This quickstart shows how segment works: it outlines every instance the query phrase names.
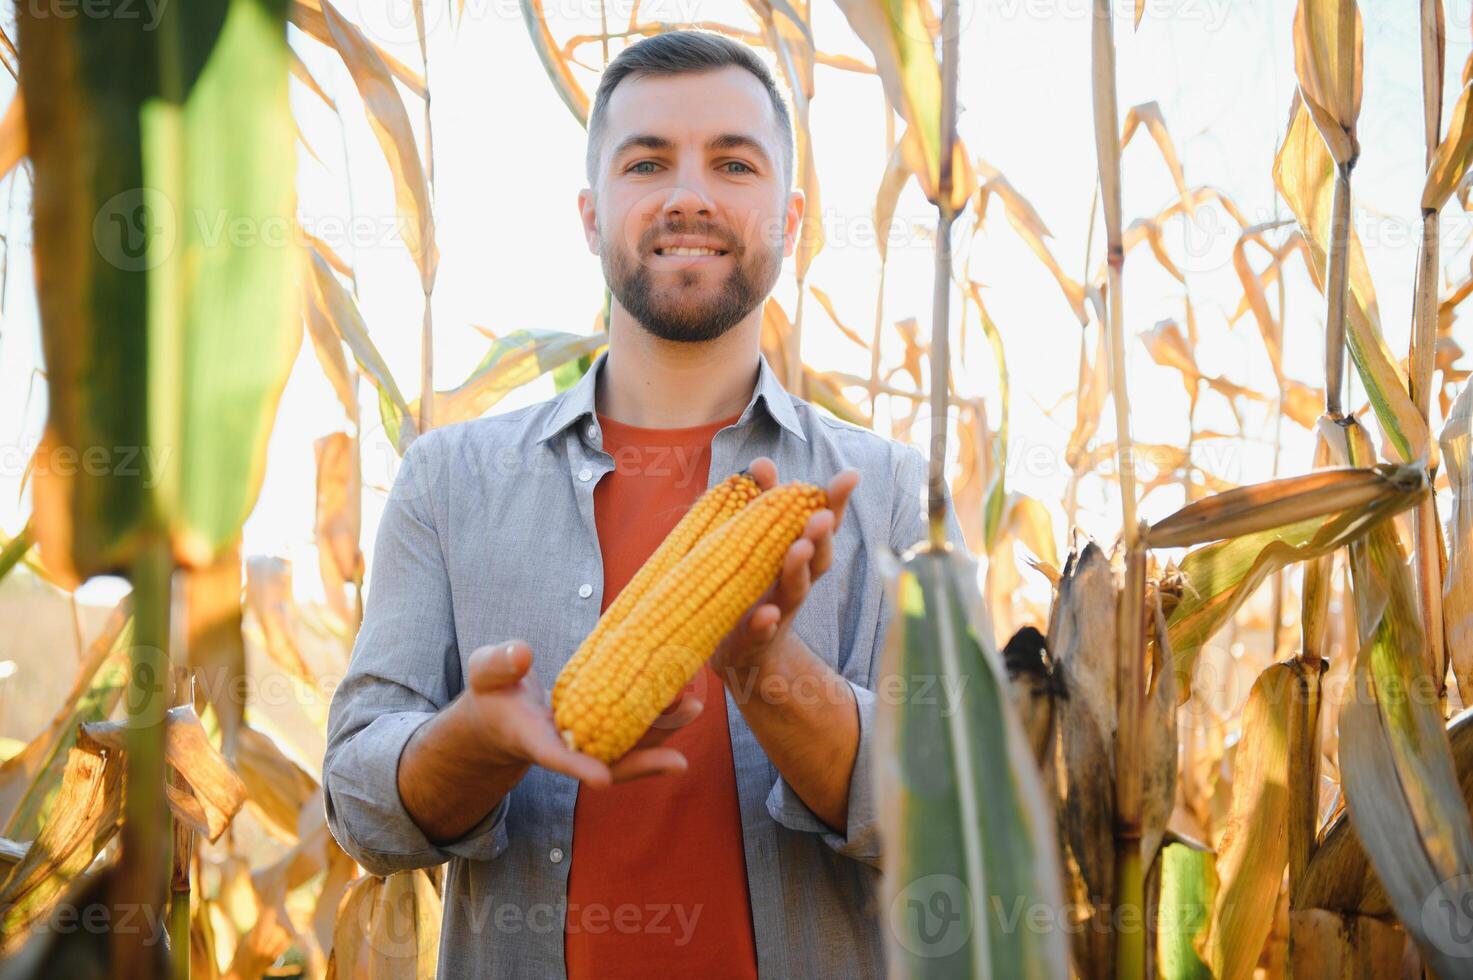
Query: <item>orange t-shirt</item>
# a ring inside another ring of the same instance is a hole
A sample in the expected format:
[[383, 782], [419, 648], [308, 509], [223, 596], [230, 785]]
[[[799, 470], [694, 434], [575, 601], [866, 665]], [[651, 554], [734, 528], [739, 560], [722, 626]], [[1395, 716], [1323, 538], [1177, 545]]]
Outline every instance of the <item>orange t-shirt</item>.
[[[681, 750], [690, 764], [684, 775], [648, 777], [601, 790], [579, 789], [575, 805], [565, 933], [565, 959], [569, 980], [693, 976], [755, 979], [757, 970], [739, 805], [723, 687], [708, 664], [691, 684], [705, 706], [695, 720], [670, 736], [664, 744]], [[615, 470], [603, 477], [594, 490], [594, 512], [604, 571], [604, 610], [708, 485], [711, 437], [740, 416], [701, 426], [654, 430], [616, 422], [599, 414], [606, 450], [615, 460]]]

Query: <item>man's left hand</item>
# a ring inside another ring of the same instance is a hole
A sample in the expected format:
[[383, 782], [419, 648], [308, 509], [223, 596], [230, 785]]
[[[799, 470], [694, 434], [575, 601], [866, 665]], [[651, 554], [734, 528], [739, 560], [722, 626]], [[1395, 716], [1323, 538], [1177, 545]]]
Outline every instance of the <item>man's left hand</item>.
[[[832, 564], [833, 537], [843, 518], [847, 501], [859, 480], [859, 472], [849, 467], [836, 475], [826, 489], [829, 505], [811, 516], [801, 536], [787, 550], [778, 578], [762, 597], [745, 612], [735, 628], [725, 637], [711, 658], [711, 666], [724, 680], [728, 669], [758, 666], [790, 640], [790, 629], [793, 619], [812, 586]], [[775, 463], [768, 457], [758, 457], [747, 469], [762, 491], [778, 485]]]

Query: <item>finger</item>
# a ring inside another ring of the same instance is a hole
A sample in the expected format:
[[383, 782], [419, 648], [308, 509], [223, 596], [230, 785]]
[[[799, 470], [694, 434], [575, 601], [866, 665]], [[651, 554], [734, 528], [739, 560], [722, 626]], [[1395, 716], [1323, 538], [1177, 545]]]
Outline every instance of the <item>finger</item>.
[[703, 702], [697, 697], [689, 696], [683, 698], [656, 718], [650, 729], [644, 734], [636, 744], [636, 748], [652, 747], [661, 743], [675, 731], [695, 720], [699, 715], [703, 707]]
[[514, 685], [526, 674], [532, 659], [531, 648], [523, 641], [511, 641], [506, 643], [483, 646], [474, 650], [468, 659], [467, 672], [469, 685], [472, 690], [484, 692], [507, 688]]
[[791, 546], [786, 556], [778, 590], [777, 604], [782, 611], [794, 610], [806, 596], [810, 584], [809, 563], [813, 556], [814, 548], [813, 542], [806, 538], [801, 538]]
[[546, 769], [566, 775], [591, 786], [600, 788], [612, 784], [613, 778], [610, 768], [599, 760], [585, 754], [570, 750], [554, 732], [547, 735], [535, 737], [528, 746], [530, 761]]
[[805, 535], [816, 544], [814, 554], [809, 563], [812, 576], [816, 579], [828, 569], [832, 561], [833, 530], [836, 524], [835, 514], [827, 510], [820, 510], [811, 517]]
[[640, 778], [657, 775], [677, 775], [686, 772], [688, 768], [688, 761], [682, 753], [672, 748], [658, 747], [632, 750], [614, 764], [611, 771], [613, 783], [621, 783]]
[[846, 468], [831, 481], [827, 492], [829, 509], [833, 511], [835, 518], [834, 526], [836, 530], [841, 524], [847, 503], [859, 480], [860, 475], [858, 471], [852, 468]]
[[777, 485], [777, 474], [775, 464], [769, 457], [759, 456], [752, 461], [746, 469], [748, 473], [757, 484], [760, 491], [765, 491]]

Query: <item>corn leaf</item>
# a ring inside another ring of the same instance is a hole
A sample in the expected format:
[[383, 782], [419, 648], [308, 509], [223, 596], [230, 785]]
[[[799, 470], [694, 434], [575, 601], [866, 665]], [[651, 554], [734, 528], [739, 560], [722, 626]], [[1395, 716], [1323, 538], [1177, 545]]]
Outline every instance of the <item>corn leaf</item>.
[[434, 980], [441, 923], [441, 900], [427, 874], [421, 870], [393, 874], [386, 878], [366, 875], [352, 883], [341, 901], [333, 937], [331, 974], [340, 977], [399, 977], [408, 980]]
[[[360, 368], [379, 390], [381, 421], [392, 445], [402, 454], [417, 435], [417, 430], [408, 406], [387, 364], [369, 336], [368, 329], [355, 302], [334, 275], [328, 261], [314, 249], [310, 254], [311, 280], [315, 285], [312, 298], [316, 305], [315, 309], [309, 306], [308, 317], [321, 316], [335, 331], [352, 352]], [[349, 396], [343, 391], [339, 399], [345, 399]]]
[[1190, 695], [1190, 681], [1201, 648], [1271, 573], [1290, 565], [1327, 555], [1362, 536], [1373, 526], [1415, 504], [1416, 493], [1391, 494], [1380, 503], [1346, 511], [1330, 518], [1312, 518], [1283, 526], [1223, 540], [1192, 551], [1184, 557], [1178, 570], [1186, 582], [1183, 597], [1168, 619], [1169, 635], [1175, 659], [1180, 701]]
[[9, 174], [27, 153], [27, 143], [25, 109], [22, 95], [18, 92], [10, 102], [0, 122], [0, 179]]
[[1296, 73], [1306, 106], [1336, 162], [1344, 164], [1360, 154], [1355, 132], [1362, 97], [1362, 23], [1358, 5], [1352, 0], [1299, 0], [1293, 24]]
[[116, 832], [120, 824], [123, 795], [123, 767], [117, 758], [83, 736], [80, 744], [67, 750], [66, 765], [54, 818], [47, 821], [36, 840], [0, 885], [0, 953], [13, 953], [29, 930], [42, 923], [49, 910]]
[[1233, 793], [1225, 834], [1217, 849], [1216, 870], [1220, 882], [1202, 949], [1213, 975], [1221, 980], [1240, 980], [1251, 976], [1272, 924], [1278, 894], [1288, 858], [1289, 770], [1289, 726], [1292, 705], [1300, 698], [1301, 661], [1270, 664], [1255, 681], [1242, 714], [1240, 742], [1234, 756]]
[[[1450, 940], [1466, 928], [1466, 909], [1473, 898], [1473, 822], [1461, 793], [1450, 744], [1426, 669], [1426, 644], [1406, 554], [1393, 526], [1383, 524], [1350, 548], [1360, 646], [1353, 667], [1354, 691], [1340, 713], [1340, 771], [1351, 819], [1398, 918], [1417, 941], [1426, 962], [1443, 977], [1461, 975], [1473, 967], [1473, 949]], [[1370, 439], [1357, 426], [1348, 433], [1352, 461], [1371, 455]]]
[[1384, 505], [1392, 501], [1403, 501], [1407, 507], [1426, 489], [1421, 467], [1384, 465], [1374, 468], [1335, 467], [1229, 490], [1187, 505], [1151, 527], [1146, 538], [1152, 547], [1181, 547], [1221, 539], [1249, 535], [1315, 518], [1326, 518], [1339, 513]]
[[1213, 853], [1173, 841], [1161, 849], [1161, 886], [1158, 910], [1157, 957], [1159, 975], [1168, 980], [1211, 980], [1212, 973], [1196, 952], [1195, 941], [1206, 928], [1218, 886]]
[[[1427, 452], [1429, 436], [1427, 426], [1408, 395], [1406, 379], [1383, 340], [1374, 292], [1360, 241], [1351, 230], [1348, 260], [1350, 297], [1347, 306], [1347, 339], [1352, 357], [1382, 429], [1402, 462], [1412, 462]], [[1310, 270], [1317, 288], [1324, 291], [1329, 242], [1335, 164], [1311, 119], [1310, 113], [1296, 92], [1291, 109], [1289, 127], [1274, 163], [1274, 181], [1297, 218], [1310, 254]]]
[[379, 144], [394, 180], [394, 192], [400, 220], [399, 231], [420, 272], [422, 289], [428, 294], [434, 283], [439, 259], [430, 195], [415, 136], [402, 100], [394, 86], [392, 73], [374, 46], [329, 3], [324, 3], [322, 9], [329, 34], [361, 96], [370, 126]]
[[1457, 685], [1464, 704], [1473, 704], [1473, 384], [1465, 384], [1452, 406], [1439, 439], [1451, 496], [1451, 514], [1447, 525], [1448, 563], [1443, 586], [1443, 615], [1449, 655]]
[[[330, 0], [290, 0], [288, 11], [290, 22], [312, 38], [331, 48], [336, 48], [336, 42], [326, 23], [325, 8], [332, 7]], [[412, 93], [423, 100], [427, 94], [425, 81], [418, 73], [401, 63], [381, 47], [372, 45], [380, 58], [389, 69], [393, 76]], [[361, 31], [339, 15], [342, 20], [361, 37]], [[362, 43], [371, 44], [365, 37]]]
[[542, 0], [519, 0], [522, 16], [534, 49], [559, 96], [581, 126], [587, 128], [590, 105], [589, 97], [573, 75], [569, 61], [558, 48], [547, 25]]
[[[293, 247], [262, 248], [257, 241], [222, 233], [218, 215], [259, 229], [289, 223], [295, 205], [293, 128], [288, 99], [288, 55], [283, 4], [274, 0], [217, 0], [164, 11], [169, 25], [119, 38], [107, 18], [20, 17], [29, 64], [22, 81], [36, 182], [34, 224], [38, 261], [49, 270], [38, 284], [49, 395], [47, 451], [93, 447], [150, 447], [153, 453], [64, 476], [50, 466], [39, 469], [35, 485], [38, 532], [49, 563], [80, 577], [126, 569], [155, 523], [169, 531], [180, 564], [207, 564], [235, 538], [259, 491], [276, 406], [301, 339], [294, 312]], [[169, 71], [137, 71], [139, 65], [166, 65]]]
[[[480, 417], [510, 392], [569, 362], [594, 353], [608, 343], [607, 334], [582, 335], [556, 331], [524, 329], [511, 332], [493, 342], [488, 352], [460, 386], [448, 391], [437, 391], [434, 400], [436, 425], [447, 425]], [[419, 403], [418, 398], [409, 405], [410, 416], [418, 417]]]
[[[887, 934], [894, 977], [949, 977], [958, 975], [1035, 978], [1063, 976], [1068, 957], [1062, 930], [1008, 926], [1010, 916], [1041, 908], [1061, 910], [1060, 869], [1050, 818], [1032, 753], [1010, 699], [1006, 674], [991, 641], [991, 627], [980, 620], [975, 561], [954, 552], [919, 551], [907, 555], [902, 565], [885, 555], [887, 583], [897, 607], [884, 650], [881, 675], [899, 682], [901, 694], [878, 702], [876, 771], [882, 801], [882, 829], [890, 853], [881, 908], [891, 910]], [[920, 678], [939, 678], [940, 696], [928, 699], [905, 693]]]

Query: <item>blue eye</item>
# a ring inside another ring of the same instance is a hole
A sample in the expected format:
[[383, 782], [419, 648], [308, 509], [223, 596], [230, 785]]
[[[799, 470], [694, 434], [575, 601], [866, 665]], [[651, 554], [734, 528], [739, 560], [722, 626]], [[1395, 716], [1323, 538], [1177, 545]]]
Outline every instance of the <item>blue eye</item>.
[[755, 173], [755, 171], [745, 163], [738, 161], [729, 161], [727, 165], [735, 165], [743, 168], [750, 173]]
[[647, 165], [654, 166], [653, 161], [640, 161], [629, 168], [629, 172], [634, 172], [637, 167], [645, 166]]

